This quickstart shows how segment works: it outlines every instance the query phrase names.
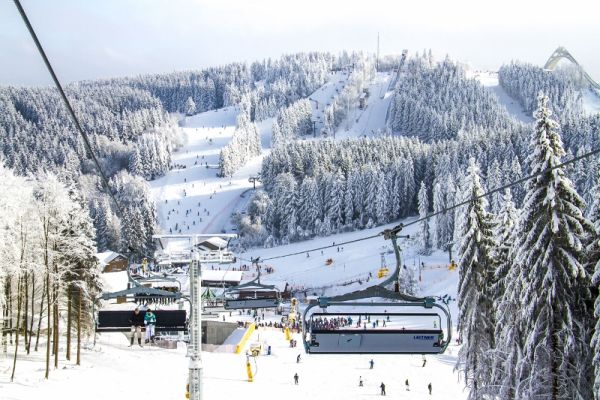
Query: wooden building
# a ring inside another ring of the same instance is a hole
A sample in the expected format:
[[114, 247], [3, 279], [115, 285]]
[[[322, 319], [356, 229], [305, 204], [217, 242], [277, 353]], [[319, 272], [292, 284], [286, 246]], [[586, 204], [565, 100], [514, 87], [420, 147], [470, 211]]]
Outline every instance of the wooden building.
[[128, 266], [128, 261], [126, 257], [118, 253], [111, 251], [101, 253], [97, 253], [96, 255], [102, 268], [102, 273], [113, 272], [117, 272], [126, 271]]

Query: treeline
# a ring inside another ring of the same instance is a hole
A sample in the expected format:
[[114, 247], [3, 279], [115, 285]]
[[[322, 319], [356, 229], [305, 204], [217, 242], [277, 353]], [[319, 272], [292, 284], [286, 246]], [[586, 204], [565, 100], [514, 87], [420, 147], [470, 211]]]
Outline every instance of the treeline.
[[580, 114], [582, 109], [580, 92], [581, 86], [571, 70], [559, 69], [552, 71], [548, 71], [528, 63], [513, 62], [501, 67], [498, 72], [499, 82], [509, 95], [518, 101], [527, 113], [531, 115], [537, 106], [537, 97], [541, 91], [548, 97], [550, 109], [562, 118], [571, 113]]
[[310, 101], [306, 99], [302, 99], [292, 103], [289, 107], [283, 108], [278, 112], [277, 117], [273, 124], [271, 138], [271, 146], [274, 148], [279, 146], [283, 146], [293, 141], [298, 138], [309, 135], [313, 133], [312, 112]]
[[221, 149], [219, 160], [220, 176], [231, 176], [240, 168], [253, 157], [257, 156], [261, 154], [261, 147], [259, 131], [255, 123], [251, 122], [247, 112], [241, 112], [237, 118], [237, 125], [230, 143]]
[[[525, 157], [522, 153], [523, 132], [519, 129], [488, 136], [481, 131], [456, 140], [427, 144], [415, 138], [384, 137], [380, 138], [337, 141], [297, 141], [275, 149], [263, 162], [261, 175], [265, 191], [258, 191], [250, 203], [247, 215], [240, 217], [240, 230], [245, 245], [272, 245], [340, 232], [381, 225], [418, 212], [417, 195], [422, 181], [426, 187], [430, 208], [440, 210], [456, 202], [457, 189], [462, 179], [462, 170], [471, 156], [490, 166], [490, 185], [497, 185], [522, 177], [524, 172], [519, 161]], [[444, 249], [454, 236], [454, 216], [442, 213], [437, 219], [432, 236], [432, 244]], [[516, 187], [515, 194], [519, 201], [523, 198], [522, 187]]]
[[471, 200], [460, 213], [457, 232], [459, 276], [458, 296], [459, 308], [459, 335], [465, 341], [459, 353], [458, 368], [462, 368], [470, 399], [492, 398], [507, 399], [591, 399], [600, 396], [600, 325], [598, 318], [600, 311], [597, 287], [600, 274], [600, 254], [598, 242], [600, 231], [600, 175], [595, 171], [596, 176], [593, 200], [586, 214], [586, 205], [563, 167], [547, 170], [562, 163], [566, 154], [559, 134], [560, 126], [550, 114], [548, 97], [541, 95], [535, 125], [532, 131], [526, 163], [531, 173], [541, 173], [538, 177], [527, 182], [522, 209], [518, 209], [512, 199], [510, 191], [505, 192], [497, 212], [489, 212], [487, 199], [479, 197], [484, 191], [480, 171], [474, 159], [470, 162], [461, 192], [460, 200]]
[[[0, 122], [0, 146], [5, 164], [20, 175], [51, 171], [64, 183], [72, 187], [87, 203], [86, 207], [95, 217], [100, 204], [105, 204], [103, 212], [108, 220], [119, 221], [121, 217], [111, 203], [98, 178], [98, 170], [88, 157], [83, 140], [73, 125], [56, 90], [49, 88], [9, 88], [0, 88], [0, 106], [4, 111], [4, 118]], [[174, 124], [163, 108], [161, 102], [146, 91], [121, 85], [93, 82], [83, 82], [69, 85], [66, 91], [84, 131], [88, 133], [92, 147], [102, 168], [110, 179], [125, 170], [150, 180], [160, 176], [169, 169], [172, 149], [179, 143]], [[110, 250], [142, 256], [142, 251], [129, 238], [135, 237], [118, 230], [112, 238], [98, 238], [99, 251]], [[137, 201], [131, 205], [139, 215], [147, 212], [144, 208], [154, 208], [149, 191], [140, 191]], [[136, 235], [149, 243], [154, 232], [154, 224], [146, 224]], [[114, 226], [127, 227], [126, 223], [115, 222]], [[103, 235], [104, 229], [96, 225], [96, 231]], [[126, 183], [116, 190], [120, 190], [130, 185]], [[99, 219], [94, 218], [95, 225]]]
[[[93, 332], [92, 304], [101, 291], [99, 278], [100, 270], [96, 257], [95, 232], [85, 200], [80, 197], [74, 187], [61, 184], [55, 174], [44, 173], [26, 178], [17, 176], [11, 171], [0, 164], [0, 207], [3, 211], [0, 215], [0, 289], [0, 314], [2, 318], [0, 348], [6, 358], [10, 344], [12, 363], [11, 381], [18, 370], [17, 361], [19, 352], [24, 353], [37, 352], [42, 344], [45, 355], [45, 377], [49, 376], [50, 366], [58, 368], [60, 359], [80, 361], [80, 351], [82, 338]], [[66, 349], [59, 345], [62, 336], [66, 336]], [[72, 342], [76, 338], [76, 348]]]
[[488, 91], [478, 82], [472, 79], [466, 79], [463, 67], [448, 59], [436, 64], [431, 64], [428, 57], [419, 57], [408, 60], [403, 78], [398, 81], [387, 122], [394, 133], [405, 136], [415, 136], [426, 142], [453, 139], [461, 133], [481, 129], [492, 131], [511, 129], [516, 123], [511, 120], [494, 95]]

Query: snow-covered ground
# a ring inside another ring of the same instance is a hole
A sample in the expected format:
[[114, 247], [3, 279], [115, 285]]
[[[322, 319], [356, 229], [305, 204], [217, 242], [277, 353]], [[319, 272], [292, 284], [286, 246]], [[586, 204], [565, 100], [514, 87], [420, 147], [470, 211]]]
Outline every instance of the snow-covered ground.
[[[421, 355], [306, 355], [300, 347], [291, 348], [279, 329], [261, 328], [254, 333], [248, 343], [260, 341], [272, 347], [272, 355], [259, 357], [251, 364], [255, 375], [253, 384], [246, 381], [245, 356], [217, 351], [203, 353], [204, 377], [204, 394], [207, 398], [274, 397], [284, 396], [290, 399], [361, 399], [379, 395], [379, 385], [384, 381], [388, 396], [400, 399], [466, 399], [459, 373], [453, 372], [458, 349], [453, 342], [443, 356], [427, 356], [427, 364], [423, 368]], [[19, 360], [15, 383], [9, 383], [10, 359], [0, 357], [0, 399], [19, 400], [43, 397], [73, 400], [83, 397], [90, 400], [130, 398], [183, 399], [188, 365], [182, 343], [176, 351], [147, 346], [128, 348], [127, 338], [122, 334], [101, 334], [96, 347], [83, 351], [83, 361], [80, 367], [61, 360], [61, 369], [52, 372], [49, 382], [43, 379], [42, 354], [37, 354], [27, 360]], [[254, 249], [240, 256], [244, 258], [259, 256], [267, 258], [300, 251], [299, 255], [267, 261], [275, 270], [272, 274], [263, 275], [263, 283], [286, 281], [296, 286], [334, 286], [330, 288], [314, 290], [320, 295], [322, 291], [329, 295], [363, 288], [380, 281], [375, 278], [367, 279], [370, 271], [374, 277], [380, 265], [380, 253], [390, 249], [390, 244], [380, 237], [342, 246], [313, 252], [307, 258], [305, 250], [373, 235], [386, 227], [379, 227], [368, 230], [336, 235], [269, 249]], [[447, 270], [448, 255], [439, 251], [428, 257], [418, 257], [411, 240], [401, 240], [404, 263], [418, 275], [418, 264], [424, 262], [420, 294], [456, 296], [457, 272]], [[247, 320], [251, 317], [225, 313], [221, 315], [230, 321]], [[226, 343], [231, 349], [242, 334], [238, 329]], [[394, 267], [393, 254], [385, 254], [388, 267]], [[416, 235], [417, 226], [405, 228], [404, 234]], [[450, 308], [456, 323], [456, 302], [450, 302]], [[346, 286], [335, 285], [358, 278], [362, 280]], [[299, 386], [292, 384], [295, 372], [299, 375]], [[280, 317], [267, 313], [266, 319], [276, 321]], [[411, 391], [405, 391], [404, 382], [408, 378]], [[427, 389], [429, 382], [433, 387], [433, 395], [429, 396]], [[375, 363], [374, 369], [369, 369], [368, 361], [372, 358]], [[325, 264], [327, 257], [334, 259], [331, 267]], [[364, 387], [358, 387], [359, 376], [364, 380]], [[294, 338], [301, 344], [300, 335], [294, 333]], [[301, 354], [301, 363], [296, 363], [297, 354]]]
[[[370, 95], [367, 100], [365, 109], [361, 110], [356, 107], [349, 108], [349, 117], [344, 120], [336, 130], [334, 137], [337, 140], [354, 137], [367, 136], [371, 135], [385, 128], [386, 118], [389, 105], [392, 98], [393, 91], [387, 91], [392, 77], [391, 72], [382, 72], [377, 74], [373, 82], [369, 83], [369, 91]], [[323, 111], [339, 94], [344, 88], [348, 78], [348, 73], [342, 72], [338, 72], [332, 75], [328, 82], [309, 96], [313, 110], [313, 118], [316, 122], [316, 132], [319, 133], [323, 127]]]
[[150, 183], [157, 208], [158, 221], [163, 233], [180, 234], [231, 231], [230, 215], [233, 211], [241, 208], [248, 199], [247, 191], [254, 186], [247, 179], [260, 171], [262, 159], [269, 152], [272, 119], [265, 120], [259, 124], [263, 149], [263, 155], [254, 158], [244, 167], [238, 171], [230, 178], [217, 178], [220, 150], [230, 142], [234, 131], [239, 110], [235, 106], [214, 111], [210, 111], [186, 118], [182, 133], [185, 139], [185, 145], [173, 154], [172, 163], [175, 167], [164, 176]]
[[367, 100], [365, 109], [361, 110], [357, 108], [350, 110], [350, 116], [337, 128], [336, 137], [341, 139], [351, 137], [370, 136], [385, 128], [388, 109], [393, 96], [393, 91], [387, 91], [388, 87], [392, 78], [392, 72], [381, 72], [376, 75], [375, 79], [369, 86], [369, 96]]
[[600, 113], [600, 95], [596, 92], [592, 90], [588, 89], [582, 92], [582, 99], [583, 107], [585, 112], [590, 115]]
[[525, 123], [529, 123], [533, 122], [533, 117], [529, 115], [523, 110], [518, 101], [509, 96], [506, 92], [500, 85], [498, 79], [498, 73], [490, 71], [468, 71], [467, 76], [477, 80], [486, 88], [496, 95], [500, 104], [504, 106], [510, 115], [514, 117], [518, 120]]

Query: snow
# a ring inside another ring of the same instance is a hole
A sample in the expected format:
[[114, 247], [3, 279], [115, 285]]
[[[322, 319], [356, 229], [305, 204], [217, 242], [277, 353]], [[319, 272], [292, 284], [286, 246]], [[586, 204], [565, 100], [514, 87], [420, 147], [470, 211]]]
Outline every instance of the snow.
[[[220, 110], [205, 112], [185, 119], [185, 126], [180, 129], [186, 140], [185, 146], [173, 153], [172, 162], [176, 167], [160, 178], [150, 182], [153, 196], [157, 206], [157, 217], [163, 233], [184, 234], [231, 231], [232, 226], [230, 220], [232, 212], [240, 210], [248, 199], [247, 191], [254, 186], [247, 179], [260, 171], [262, 159], [268, 152], [270, 134], [272, 119], [262, 121], [259, 126], [263, 148], [267, 148], [262, 155], [254, 158], [231, 178], [217, 178], [220, 149], [231, 140], [235, 127], [235, 121], [239, 110], [235, 107], [228, 107]], [[187, 219], [186, 210], [191, 210]]]
[[[366, 136], [375, 134], [379, 130], [385, 129], [388, 111], [393, 95], [393, 90], [388, 90], [390, 82], [392, 78], [392, 72], [382, 72], [377, 74], [375, 80], [369, 86], [370, 95], [367, 100], [365, 109], [361, 110], [357, 108], [351, 111], [350, 116], [347, 120], [341, 124], [336, 134], [336, 138], [342, 139], [350, 137]], [[345, 129], [348, 122], [351, 126], [347, 129]]]
[[593, 90], [587, 89], [582, 92], [582, 100], [584, 112], [590, 115], [600, 113], [600, 95]]
[[530, 123], [534, 121], [533, 117], [527, 114], [520, 105], [517, 100], [512, 99], [500, 85], [498, 81], [498, 73], [490, 71], [483, 71], [467, 70], [467, 77], [473, 78], [479, 81], [482, 85], [496, 96], [500, 104], [504, 106], [508, 113], [516, 119], [525, 123]]
[[112, 251], [108, 251], [104, 252], [95, 254], [99, 261], [99, 264], [103, 266], [107, 265], [110, 262], [117, 257], [121, 255], [120, 254]]
[[102, 284], [102, 288], [103, 292], [107, 292], [111, 293], [127, 289], [128, 280], [128, 276], [127, 271], [120, 271], [118, 272], [112, 272], [102, 273], [100, 276]]

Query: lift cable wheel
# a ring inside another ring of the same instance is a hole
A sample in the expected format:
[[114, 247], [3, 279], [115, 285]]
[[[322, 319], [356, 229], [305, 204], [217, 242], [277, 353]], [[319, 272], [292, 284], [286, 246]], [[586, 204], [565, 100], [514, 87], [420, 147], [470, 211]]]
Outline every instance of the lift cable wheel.
[[[452, 330], [451, 316], [448, 308], [436, 303], [434, 297], [418, 297], [399, 292], [399, 283], [401, 265], [400, 250], [397, 242], [398, 234], [402, 228], [401, 225], [390, 230], [384, 231], [384, 237], [392, 241], [396, 257], [396, 269], [392, 275], [382, 283], [357, 291], [334, 297], [321, 297], [316, 304], [312, 304], [304, 310], [302, 323], [302, 339], [306, 353], [326, 354], [330, 353], [353, 354], [440, 354], [445, 352], [451, 340]], [[422, 326], [415, 329], [406, 329], [404, 323], [414, 324], [415, 319], [421, 319]], [[389, 302], [381, 301], [376, 302], [356, 301], [374, 298], [393, 300]], [[446, 321], [446, 334], [442, 329], [442, 315]], [[330, 307], [337, 309], [351, 308], [347, 311], [330, 311]], [[308, 313], [317, 306], [324, 311]], [[384, 288], [394, 282], [394, 291]], [[387, 312], [394, 308], [401, 308], [402, 312]], [[418, 312], [406, 312], [407, 307]]]

